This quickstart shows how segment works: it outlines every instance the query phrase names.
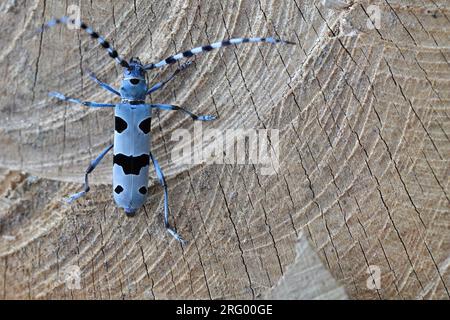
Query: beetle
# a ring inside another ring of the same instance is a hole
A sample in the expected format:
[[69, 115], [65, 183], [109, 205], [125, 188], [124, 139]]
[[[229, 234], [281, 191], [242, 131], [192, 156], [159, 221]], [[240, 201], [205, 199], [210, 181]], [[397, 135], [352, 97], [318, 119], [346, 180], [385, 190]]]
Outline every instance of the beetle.
[[168, 189], [164, 175], [157, 161], [150, 150], [151, 135], [150, 130], [153, 109], [182, 111], [196, 121], [210, 121], [216, 118], [211, 115], [197, 115], [179, 106], [168, 104], [148, 104], [144, 101], [148, 95], [162, 88], [180, 72], [188, 67], [192, 63], [189, 61], [183, 64], [167, 79], [157, 83], [149, 88], [145, 77], [147, 71], [173, 64], [182, 59], [223, 47], [245, 43], [253, 43], [264, 42], [274, 44], [295, 44], [291, 42], [271, 37], [263, 38], [233, 38], [194, 48], [168, 57], [156, 63], [142, 64], [139, 58], [131, 58], [129, 62], [119, 56], [116, 50], [105, 39], [83, 22], [65, 17], [53, 19], [43, 25], [39, 30], [41, 32], [58, 24], [75, 25], [86, 32], [99, 43], [118, 64], [124, 68], [120, 89], [118, 90], [98, 79], [93, 73], [89, 74], [90, 78], [104, 89], [120, 97], [121, 102], [116, 104], [91, 102], [67, 96], [58, 92], [50, 92], [49, 95], [60, 100], [74, 103], [93, 108], [114, 108], [115, 114], [115, 124], [114, 143], [108, 146], [91, 162], [86, 170], [83, 190], [70, 196], [66, 200], [70, 203], [89, 193], [89, 176], [109, 151], [113, 150], [113, 194], [115, 202], [118, 207], [123, 208], [126, 215], [132, 217], [145, 203], [148, 191], [149, 167], [151, 161], [155, 169], [158, 179], [164, 190], [164, 224], [166, 229], [174, 238], [182, 243], [187, 242], [169, 225]]

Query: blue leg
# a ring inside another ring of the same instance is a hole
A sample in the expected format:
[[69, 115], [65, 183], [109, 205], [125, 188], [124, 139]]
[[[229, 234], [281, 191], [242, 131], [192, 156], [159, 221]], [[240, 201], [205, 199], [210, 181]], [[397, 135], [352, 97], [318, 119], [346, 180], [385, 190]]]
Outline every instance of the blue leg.
[[150, 106], [153, 108], [163, 110], [181, 111], [185, 113], [190, 116], [193, 120], [208, 121], [215, 120], [216, 118], [215, 116], [211, 115], [197, 115], [185, 109], [178, 106], [165, 104], [151, 104]]
[[120, 96], [120, 95], [119, 91], [115, 89], [109, 85], [103, 82], [98, 79], [97, 78], [94, 73], [90, 72], [89, 71], [89, 75], [91, 79], [103, 88], [112, 93], [118, 96]]
[[171, 227], [169, 223], [169, 216], [168, 195], [168, 191], [167, 186], [164, 175], [162, 172], [160, 167], [157, 161], [153, 156], [151, 152], [149, 153], [150, 157], [152, 161], [156, 172], [160, 183], [162, 186], [164, 190], [164, 223], [165, 227], [167, 230], [175, 239], [183, 244], [187, 244], [187, 241], [183, 240], [179, 234], [174, 231]]
[[175, 77], [180, 71], [184, 70], [193, 63], [191, 62], [193, 61], [188, 61], [180, 66], [169, 78], [161, 82], [156, 83], [156, 84], [149, 89], [146, 94], [148, 95], [156, 91], [161, 88]]
[[108, 152], [113, 148], [113, 143], [106, 148], [92, 161], [90, 163], [86, 171], [85, 176], [85, 181], [83, 189], [83, 191], [74, 194], [66, 198], [65, 200], [68, 204], [78, 199], [86, 194], [90, 189], [88, 181], [88, 176], [96, 167], [101, 161]]
[[75, 103], [90, 107], [115, 107], [115, 104], [98, 103], [94, 102], [86, 101], [82, 101], [78, 99], [67, 97], [60, 93], [56, 92], [51, 92], [50, 91], [49, 96], [54, 97], [61, 100]]

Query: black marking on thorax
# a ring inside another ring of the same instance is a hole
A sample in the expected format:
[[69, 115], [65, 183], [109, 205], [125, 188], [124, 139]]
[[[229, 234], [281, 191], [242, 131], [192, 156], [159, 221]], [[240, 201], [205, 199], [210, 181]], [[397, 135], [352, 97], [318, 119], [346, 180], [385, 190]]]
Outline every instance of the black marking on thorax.
[[138, 105], [145, 104], [145, 100], [136, 100], [122, 99], [122, 103], [132, 105]]
[[141, 169], [148, 165], [149, 165], [149, 155], [147, 154], [142, 154], [136, 157], [132, 156], [128, 156], [121, 153], [117, 154], [115, 154], [113, 158], [113, 163], [118, 165], [122, 167], [123, 170], [126, 175], [132, 174], [135, 175], [139, 175]]

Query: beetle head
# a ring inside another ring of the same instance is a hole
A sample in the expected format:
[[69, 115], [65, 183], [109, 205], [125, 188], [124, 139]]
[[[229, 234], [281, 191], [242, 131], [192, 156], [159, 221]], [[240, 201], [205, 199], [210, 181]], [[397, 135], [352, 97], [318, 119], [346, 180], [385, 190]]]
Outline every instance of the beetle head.
[[132, 100], [145, 100], [146, 93], [147, 89], [147, 85], [145, 77], [146, 72], [143, 67], [142, 63], [140, 61], [138, 57], [130, 59], [129, 68], [124, 69], [122, 84], [120, 91], [121, 95], [123, 99]]

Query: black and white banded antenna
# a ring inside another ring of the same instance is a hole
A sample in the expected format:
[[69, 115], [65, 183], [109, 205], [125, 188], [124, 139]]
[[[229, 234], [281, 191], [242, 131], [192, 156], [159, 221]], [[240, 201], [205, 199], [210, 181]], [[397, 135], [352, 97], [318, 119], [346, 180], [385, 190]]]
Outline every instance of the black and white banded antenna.
[[107, 40], [92, 29], [83, 22], [75, 19], [72, 19], [66, 16], [59, 18], [54, 18], [48, 22], [43, 25], [42, 28], [38, 29], [38, 33], [50, 28], [59, 24], [64, 24], [68, 26], [74, 26], [83, 30], [89, 34], [93, 39], [96, 39], [103, 49], [108, 50], [108, 55], [112, 58], [121, 66], [125, 68], [130, 69], [129, 63], [124, 59], [120, 57], [118, 53], [110, 44]]

